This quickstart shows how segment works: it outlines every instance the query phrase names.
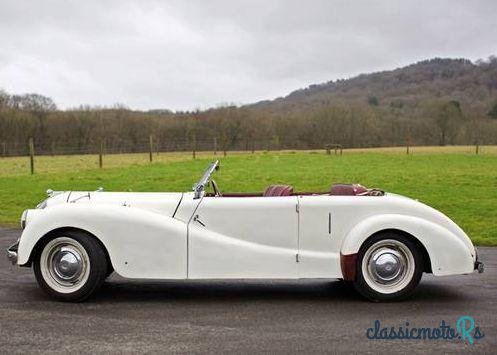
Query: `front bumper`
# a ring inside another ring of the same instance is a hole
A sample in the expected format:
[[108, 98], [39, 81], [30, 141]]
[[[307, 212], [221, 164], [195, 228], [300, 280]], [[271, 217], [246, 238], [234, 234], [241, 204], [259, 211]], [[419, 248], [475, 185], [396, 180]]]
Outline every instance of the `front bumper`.
[[476, 260], [474, 264], [474, 270], [478, 270], [478, 273], [483, 273], [484, 271], [484, 264], [479, 259], [478, 253], [475, 247], [476, 259]]
[[13, 244], [8, 248], [7, 249], [7, 257], [12, 264], [14, 265], [17, 263], [18, 257], [18, 249], [19, 241], [17, 241], [17, 242]]

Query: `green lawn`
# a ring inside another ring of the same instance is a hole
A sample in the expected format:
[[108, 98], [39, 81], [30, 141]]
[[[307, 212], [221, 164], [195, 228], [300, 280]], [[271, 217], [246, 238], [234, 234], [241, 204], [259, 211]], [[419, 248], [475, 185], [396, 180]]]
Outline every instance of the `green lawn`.
[[[489, 148], [490, 153], [475, 155], [469, 150], [440, 151], [436, 149], [422, 150], [408, 157], [402, 150], [368, 150], [346, 151], [343, 156], [326, 155], [322, 152], [297, 152], [238, 154], [220, 157], [222, 168], [216, 173], [215, 178], [222, 191], [263, 191], [266, 186], [273, 183], [285, 183], [293, 185], [296, 191], [327, 191], [332, 182], [358, 182], [370, 187], [375, 187], [416, 198], [442, 211], [456, 221], [470, 236], [477, 245], [497, 245], [497, 154]], [[194, 161], [189, 154], [163, 155], [152, 164], [147, 163], [144, 154], [125, 159], [121, 156], [106, 157], [107, 168], [97, 169], [95, 156], [45, 157], [39, 172], [32, 176], [27, 173], [25, 167], [28, 163], [26, 158], [0, 158], [0, 225], [16, 225], [23, 209], [31, 207], [44, 198], [46, 189], [63, 190], [93, 190], [102, 185], [108, 191], [188, 191], [212, 158], [212, 154], [202, 154]]]

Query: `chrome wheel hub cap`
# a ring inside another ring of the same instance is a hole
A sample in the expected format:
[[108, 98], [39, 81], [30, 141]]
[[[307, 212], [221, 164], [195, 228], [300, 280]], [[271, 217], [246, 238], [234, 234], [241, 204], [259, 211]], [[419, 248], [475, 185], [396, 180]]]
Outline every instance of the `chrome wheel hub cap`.
[[72, 248], [68, 247], [63, 247], [53, 254], [52, 261], [52, 267], [55, 274], [58, 278], [64, 281], [72, 281], [76, 279], [80, 276], [83, 269], [83, 264], [82, 257], [77, 251]]
[[378, 251], [374, 253], [370, 259], [369, 264], [369, 269], [371, 273], [376, 280], [381, 283], [390, 283], [395, 281], [402, 273], [406, 265], [406, 261], [398, 251], [392, 249], [386, 248]]
[[386, 294], [398, 292], [405, 288], [410, 282], [414, 276], [415, 266], [414, 256], [411, 251], [406, 245], [399, 241], [394, 239], [385, 239], [377, 242], [371, 246], [367, 250], [364, 255], [361, 266], [364, 279], [369, 286], [375, 291]]
[[45, 281], [53, 290], [63, 293], [68, 293], [76, 291], [84, 285], [89, 278], [90, 270], [90, 263], [88, 254], [82, 245], [77, 241], [68, 237], [60, 237], [49, 241], [42, 251], [40, 259], [40, 266], [41, 272]]

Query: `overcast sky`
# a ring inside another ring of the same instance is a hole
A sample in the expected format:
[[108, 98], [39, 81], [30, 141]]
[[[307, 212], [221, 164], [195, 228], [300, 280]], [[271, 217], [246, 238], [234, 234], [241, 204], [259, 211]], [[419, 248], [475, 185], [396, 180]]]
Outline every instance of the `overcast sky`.
[[296, 89], [316, 83], [354, 76], [360, 73], [394, 68], [432, 57], [463, 57], [475, 60], [497, 53], [497, 1], [420, 1], [332, 1], [213, 0], [183, 1], [72, 1], [0, 0], [0, 87], [11, 93], [37, 92], [52, 97], [59, 107], [66, 108], [85, 104], [109, 106], [119, 102], [136, 109], [168, 108], [174, 110], [204, 108], [227, 103], [241, 104], [283, 96]]

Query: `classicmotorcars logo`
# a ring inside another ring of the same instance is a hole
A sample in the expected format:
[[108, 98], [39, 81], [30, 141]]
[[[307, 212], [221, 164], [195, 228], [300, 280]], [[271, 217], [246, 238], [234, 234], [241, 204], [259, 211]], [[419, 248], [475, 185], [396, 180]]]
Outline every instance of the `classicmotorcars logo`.
[[481, 330], [479, 326], [476, 325], [473, 317], [465, 315], [458, 318], [454, 328], [443, 319], [438, 327], [413, 327], [407, 322], [402, 326], [397, 327], [393, 326], [387, 327], [383, 327], [378, 319], [374, 321], [374, 326], [366, 330], [366, 337], [369, 339], [399, 339], [412, 340], [421, 339], [436, 340], [438, 339], [467, 341], [472, 346], [476, 340], [482, 339], [485, 335]]

